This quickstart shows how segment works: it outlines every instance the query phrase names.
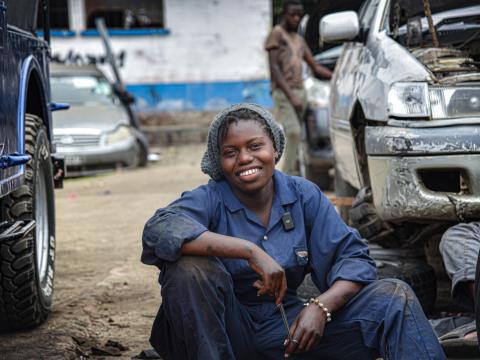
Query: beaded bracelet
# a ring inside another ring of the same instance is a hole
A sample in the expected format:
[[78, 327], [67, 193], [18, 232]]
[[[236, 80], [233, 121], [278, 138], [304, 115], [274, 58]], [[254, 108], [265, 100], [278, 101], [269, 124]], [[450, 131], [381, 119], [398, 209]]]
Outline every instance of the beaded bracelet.
[[310, 297], [309, 302], [303, 304], [306, 306], [309, 306], [310, 304], [315, 303], [326, 315], [326, 322], [330, 322], [331, 320], [331, 314], [328, 309], [328, 308], [324, 306], [325, 305], [318, 300], [318, 299], [311, 298]]

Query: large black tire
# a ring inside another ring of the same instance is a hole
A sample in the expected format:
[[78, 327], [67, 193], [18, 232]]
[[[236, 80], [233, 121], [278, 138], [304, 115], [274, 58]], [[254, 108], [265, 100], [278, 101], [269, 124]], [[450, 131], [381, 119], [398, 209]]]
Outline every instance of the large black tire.
[[394, 278], [402, 280], [411, 286], [420, 302], [425, 313], [429, 313], [433, 310], [436, 298], [437, 286], [435, 269], [423, 261], [404, 261], [386, 262], [380, 261], [378, 264], [378, 275], [379, 279]]
[[1, 209], [2, 220], [12, 221], [17, 220], [36, 220], [36, 228], [29, 234], [22, 239], [0, 243], [0, 330], [7, 331], [27, 328], [38, 325], [46, 319], [52, 304], [53, 291], [55, 236], [54, 191], [52, 164], [47, 131], [40, 118], [27, 114], [25, 124], [25, 152], [32, 157], [32, 161], [25, 165], [25, 180], [23, 185], [2, 200]]
[[146, 167], [148, 163], [148, 150], [140, 143], [138, 143], [140, 148], [140, 160], [138, 166], [141, 167]]
[[130, 166], [131, 168], [146, 167], [148, 163], [148, 155], [147, 150], [143, 144], [139, 141], [136, 141], [135, 145], [135, 149], [134, 152], [135, 156], [134, 160]]

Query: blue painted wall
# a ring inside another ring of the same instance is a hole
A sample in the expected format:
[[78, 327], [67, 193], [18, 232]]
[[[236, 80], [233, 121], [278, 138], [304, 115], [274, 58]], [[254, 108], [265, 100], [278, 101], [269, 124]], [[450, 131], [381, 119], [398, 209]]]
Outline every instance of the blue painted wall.
[[253, 102], [268, 107], [272, 107], [272, 100], [270, 94], [270, 80], [256, 80], [254, 81], [222, 82], [188, 83], [162, 84], [133, 84], [127, 85], [128, 90], [137, 98], [137, 105], [140, 111], [178, 111], [201, 110], [219, 110], [229, 105], [242, 102]]

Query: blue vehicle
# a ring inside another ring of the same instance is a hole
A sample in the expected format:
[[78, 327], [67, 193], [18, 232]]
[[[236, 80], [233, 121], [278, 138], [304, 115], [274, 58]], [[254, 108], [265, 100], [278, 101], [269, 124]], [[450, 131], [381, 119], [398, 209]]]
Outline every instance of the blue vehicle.
[[[49, 74], [49, 55], [48, 0], [0, 0], [0, 206], [0, 332], [36, 326], [46, 319], [52, 304], [55, 251], [55, 229], [54, 184], [61, 186], [62, 178], [62, 162], [53, 158], [51, 112], [57, 105], [50, 103]], [[37, 16], [44, 16], [40, 19], [45, 25], [43, 39], [36, 36]]]

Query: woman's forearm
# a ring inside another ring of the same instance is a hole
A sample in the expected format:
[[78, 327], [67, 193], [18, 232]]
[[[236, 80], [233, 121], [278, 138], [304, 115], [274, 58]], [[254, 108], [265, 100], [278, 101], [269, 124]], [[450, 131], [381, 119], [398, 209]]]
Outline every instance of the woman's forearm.
[[352, 298], [362, 289], [364, 285], [359, 283], [343, 280], [338, 280], [330, 287], [331, 288], [316, 298], [326, 306], [332, 314], [340, 309]]
[[217, 234], [212, 232], [206, 231], [190, 242], [184, 243], [181, 249], [182, 254], [187, 255], [208, 256], [212, 256], [226, 258], [250, 259], [255, 251], [259, 249], [255, 244], [245, 240], [233, 237]]

